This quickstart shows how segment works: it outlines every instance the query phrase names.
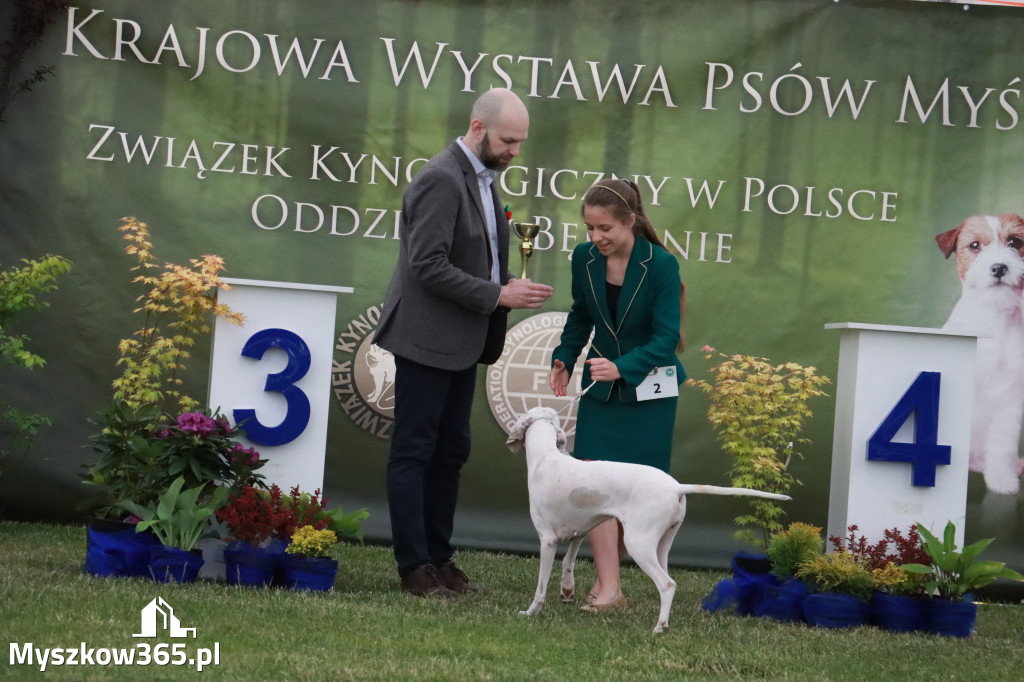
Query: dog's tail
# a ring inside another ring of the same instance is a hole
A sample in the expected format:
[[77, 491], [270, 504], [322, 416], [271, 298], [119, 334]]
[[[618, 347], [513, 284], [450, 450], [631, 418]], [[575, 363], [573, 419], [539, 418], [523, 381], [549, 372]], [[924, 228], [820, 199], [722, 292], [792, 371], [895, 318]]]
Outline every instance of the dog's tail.
[[764, 498], [778, 500], [788, 500], [792, 499], [790, 496], [762, 491], [754, 489], [738, 487], [723, 487], [707, 485], [691, 484], [680, 484], [679, 486], [681, 495], [694, 494], [704, 494], [734, 496], [747, 496]]

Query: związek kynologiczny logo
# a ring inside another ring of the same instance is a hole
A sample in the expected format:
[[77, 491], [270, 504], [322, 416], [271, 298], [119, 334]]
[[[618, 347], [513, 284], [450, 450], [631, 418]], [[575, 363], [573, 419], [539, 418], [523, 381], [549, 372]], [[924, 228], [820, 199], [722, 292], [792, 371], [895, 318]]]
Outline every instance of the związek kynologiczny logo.
[[389, 439], [394, 417], [395, 384], [395, 362], [392, 354], [373, 343], [380, 314], [380, 306], [372, 306], [350, 322], [345, 330], [340, 333], [337, 339], [332, 367], [332, 389], [336, 399], [343, 410], [356, 425], [381, 439]]
[[[503, 354], [495, 364], [486, 368], [487, 398], [493, 416], [507, 434], [519, 416], [533, 407], [542, 405], [559, 409], [565, 407], [567, 398], [554, 398], [548, 384], [548, 378], [552, 351], [558, 344], [567, 313], [547, 312], [528, 317], [508, 330]], [[352, 421], [364, 430], [382, 439], [389, 439], [394, 417], [394, 390], [395, 362], [392, 354], [373, 343], [380, 314], [380, 306], [373, 306], [349, 322], [337, 339], [332, 370], [332, 387], [336, 400]], [[575, 430], [576, 403], [563, 412], [562, 421], [571, 447]], [[570, 387], [570, 395], [578, 394], [581, 373], [577, 372]]]
[[[199, 672], [209, 665], [219, 665], [220, 657], [219, 642], [214, 643], [213, 648], [197, 648], [191, 656], [185, 643], [160, 643], [155, 645], [143, 642], [131, 647], [92, 647], [83, 642], [76, 647], [55, 647], [41, 648], [32, 643], [10, 643], [9, 666], [24, 665], [36, 667], [42, 672], [49, 666], [164, 666], [168, 665], [193, 667]], [[141, 632], [132, 636], [136, 638], [152, 638], [164, 633], [171, 638], [196, 638], [196, 628], [187, 628], [182, 626], [172, 607], [161, 597], [155, 597], [141, 611]]]

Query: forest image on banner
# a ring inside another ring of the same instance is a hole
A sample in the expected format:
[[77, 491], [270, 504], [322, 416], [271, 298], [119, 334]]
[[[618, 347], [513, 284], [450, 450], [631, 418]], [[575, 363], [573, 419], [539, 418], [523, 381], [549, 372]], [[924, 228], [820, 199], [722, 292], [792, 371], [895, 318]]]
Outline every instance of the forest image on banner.
[[[488, 87], [511, 87], [530, 109], [530, 136], [497, 188], [514, 219], [541, 225], [529, 276], [556, 289], [541, 311], [514, 311], [504, 360], [479, 372], [471, 457], [463, 473], [456, 544], [533, 551], [537, 540], [528, 515], [525, 462], [505, 449], [507, 422], [529, 405], [554, 403], [546, 386], [546, 362], [571, 302], [568, 254], [587, 236], [579, 214], [582, 195], [593, 182], [611, 176], [636, 180], [654, 227], [679, 262], [689, 297], [683, 364], [691, 378], [708, 376], [702, 346], [813, 366], [835, 381], [839, 336], [824, 324], [842, 321], [941, 328], [961, 295], [955, 256], [947, 259], [935, 237], [977, 214], [1024, 214], [1024, 133], [1019, 10], [958, 4], [795, 0], [481, 2], [466, 0], [136, 2], [74, 1], [25, 57], [23, 69], [53, 65], [53, 73], [7, 105], [0, 128], [0, 267], [53, 252], [74, 261], [46, 311], [23, 322], [35, 350], [50, 361], [43, 371], [3, 378], [7, 401], [52, 417], [26, 456], [0, 478], [7, 513], [16, 518], [78, 519], [90, 416], [110, 401], [118, 341], [132, 331], [135, 297], [117, 226], [124, 215], [147, 222], [160, 258], [177, 263], [208, 252], [225, 258], [227, 277], [353, 287], [354, 294], [339, 295], [324, 495], [347, 508], [370, 508], [364, 531], [372, 540], [390, 537], [383, 481], [393, 412], [382, 355], [371, 341], [398, 248], [401, 195], [421, 164], [466, 130], [470, 105]], [[730, 465], [706, 420], [707, 399], [686, 385], [680, 391], [672, 473], [679, 481], [727, 485]], [[791, 463], [799, 481], [786, 518], [826, 525], [835, 385], [813, 402], [805, 459]], [[672, 551], [673, 562], [722, 567], [742, 545], [732, 537], [740, 507], [734, 499], [696, 499]], [[997, 536], [990, 557], [1024, 567], [1024, 507], [1020, 495], [989, 491], [980, 474], [970, 474], [967, 539]], [[204, 395], [209, 348], [200, 344], [190, 362], [193, 394]], [[514, 236], [510, 270], [520, 270]], [[9, 27], [13, 8], [5, 6], [0, 18]]]

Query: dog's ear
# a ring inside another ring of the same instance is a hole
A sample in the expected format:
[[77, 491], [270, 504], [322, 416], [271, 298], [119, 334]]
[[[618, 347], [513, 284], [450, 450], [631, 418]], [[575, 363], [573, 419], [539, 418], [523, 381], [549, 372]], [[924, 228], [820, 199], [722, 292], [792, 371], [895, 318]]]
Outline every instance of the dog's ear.
[[938, 246], [947, 259], [955, 252], [956, 248], [957, 239], [959, 235], [962, 225], [934, 236]]
[[521, 454], [524, 450], [524, 445], [525, 441], [521, 438], [515, 438], [514, 436], [510, 435], [506, 442], [506, 445], [513, 454]]
[[509, 431], [509, 435], [506, 444], [510, 451], [516, 454], [521, 454], [525, 448], [525, 434], [529, 421], [526, 415], [521, 415]]
[[565, 452], [567, 445], [568, 440], [565, 431], [559, 425], [556, 430], [556, 446], [560, 451]]

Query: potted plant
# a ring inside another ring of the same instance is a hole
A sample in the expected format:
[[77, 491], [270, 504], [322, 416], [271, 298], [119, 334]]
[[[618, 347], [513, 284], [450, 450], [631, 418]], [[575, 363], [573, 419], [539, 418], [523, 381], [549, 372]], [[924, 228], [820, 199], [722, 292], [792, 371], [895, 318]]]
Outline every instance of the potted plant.
[[874, 589], [870, 603], [870, 622], [886, 630], [897, 632], [907, 632], [921, 630], [925, 628], [924, 609], [925, 581], [922, 577], [902, 570], [902, 564], [888, 563], [884, 567], [872, 570]]
[[787, 529], [773, 534], [770, 540], [767, 553], [772, 563], [771, 572], [775, 580], [764, 586], [754, 606], [753, 615], [766, 616], [785, 621], [803, 621], [803, 600], [807, 593], [806, 585], [795, 576], [802, 564], [822, 554], [823, 546], [820, 527], [800, 522], [792, 522]]
[[[740, 355], [726, 355], [704, 345], [705, 360], [717, 355], [722, 359], [711, 368], [712, 380], [688, 379], [687, 384], [701, 389], [710, 399], [707, 416], [724, 451], [733, 458], [731, 485], [785, 494], [795, 485], [800, 484], [788, 467], [794, 457], [803, 458], [800, 449], [810, 442], [800, 437], [804, 424], [813, 416], [808, 404], [811, 398], [826, 395], [821, 387], [831, 382], [827, 377], [817, 374], [816, 368], [790, 363], [776, 364], [765, 358]], [[771, 535], [782, 530], [783, 510], [777, 501], [750, 497], [751, 511], [734, 519], [741, 529], [736, 532], [737, 537], [766, 549]]]
[[317, 529], [310, 525], [305, 525], [296, 529], [287, 548], [283, 564], [285, 584], [295, 590], [328, 591], [332, 589], [338, 568], [338, 561], [327, 556], [327, 552], [337, 541], [337, 533], [328, 529]]
[[810, 592], [803, 600], [804, 617], [808, 623], [821, 627], [839, 628], [863, 625], [869, 621], [869, 599], [873, 589], [873, 580], [870, 572], [858, 563], [854, 555], [845, 551], [834, 551], [817, 555], [799, 565], [795, 576], [809, 583]]
[[913, 563], [902, 566], [903, 571], [926, 576], [926, 592], [933, 596], [925, 602], [925, 620], [928, 631], [941, 635], [961, 637], [969, 636], [976, 620], [977, 606], [969, 596], [974, 590], [987, 586], [997, 579], [1024, 581], [1024, 576], [1008, 567], [1003, 562], [978, 560], [979, 555], [990, 545], [994, 538], [980, 540], [958, 551], [955, 541], [955, 525], [948, 521], [941, 541], [920, 523], [915, 524], [921, 537], [921, 546], [931, 560], [931, 565]]
[[154, 539], [145, 533], [137, 534], [133, 526], [124, 522], [131, 505], [151, 506], [177, 477], [184, 477], [186, 488], [213, 483], [235, 488], [247, 484], [261, 485], [262, 475], [256, 471], [266, 463], [252, 448], [246, 448], [235, 440], [242, 432], [218, 416], [192, 411], [168, 418], [156, 405], [131, 406], [122, 401], [109, 408], [95, 423], [101, 428], [90, 437], [90, 445], [99, 458], [85, 470], [84, 482], [101, 490], [86, 503], [96, 509], [96, 517], [88, 523], [85, 571], [96, 575], [107, 576], [147, 574], [145, 561]]
[[274, 584], [279, 571], [286, 543], [277, 537], [279, 528], [293, 524], [294, 512], [290, 506], [282, 505], [282, 492], [276, 484], [268, 490], [261, 490], [251, 485], [233, 493], [227, 504], [216, 512], [218, 520], [225, 524], [230, 534], [226, 539], [230, 542], [224, 550], [225, 576], [228, 583], [252, 586], [265, 586]]
[[229, 582], [254, 585], [280, 584], [284, 548], [299, 527], [309, 526], [316, 530], [330, 529], [337, 536], [350, 537], [362, 540], [361, 522], [369, 515], [365, 509], [346, 513], [339, 507], [329, 510], [319, 488], [311, 494], [302, 492], [295, 486], [285, 495], [276, 484], [268, 490], [250, 486], [233, 495], [229, 503], [217, 512], [217, 518], [229, 528], [231, 544], [224, 551], [227, 578]]
[[152, 531], [160, 541], [162, 547], [154, 549], [150, 563], [150, 571], [153, 579], [159, 582], [191, 582], [195, 580], [203, 561], [202, 554], [194, 552], [197, 542], [209, 528], [210, 518], [226, 500], [229, 489], [217, 485], [209, 496], [201, 498], [205, 485], [184, 489], [185, 478], [179, 475], [154, 505], [144, 506], [131, 502], [124, 502], [126, 508], [141, 519], [137, 526], [137, 532]]
[[219, 482], [233, 487], [260, 481], [255, 471], [266, 461], [241, 452], [241, 445], [234, 440], [243, 433], [218, 415], [199, 411], [197, 402], [182, 391], [184, 364], [197, 335], [210, 331], [209, 318], [218, 315], [241, 325], [242, 318], [216, 302], [216, 289], [226, 287], [218, 277], [224, 262], [214, 256], [191, 260], [191, 268], [165, 263], [159, 276], [152, 274], [157, 267], [147, 225], [128, 217], [119, 228], [127, 244], [124, 252], [137, 258], [135, 283], [144, 287], [136, 311], [146, 316], [143, 327], [118, 344], [120, 375], [113, 383], [113, 403], [90, 421], [97, 427], [89, 442], [98, 459], [84, 468], [83, 481], [100, 489], [86, 505], [95, 508], [97, 519], [89, 524], [85, 570], [101, 575], [134, 575], [139, 569], [139, 558], [146, 555], [152, 538], [125, 524], [129, 505], [153, 506], [178, 475], [184, 477], [186, 487]]
[[906, 536], [897, 528], [885, 529], [881, 540], [871, 544], [864, 535], [857, 537], [858, 525], [849, 525], [847, 541], [834, 536], [830, 537], [830, 541], [836, 549], [844, 549], [854, 555], [860, 564], [871, 573], [874, 588], [870, 602], [870, 622], [886, 630], [903, 632], [924, 629], [923, 600], [925, 581], [921, 576], [908, 573], [901, 569], [902, 565], [917, 562], [930, 563], [930, 560], [920, 547], [916, 526], [911, 526]]
[[124, 517], [126, 509], [122, 503], [126, 501], [145, 506], [155, 501], [177, 476], [183, 476], [188, 487], [215, 482], [235, 489], [252, 484], [261, 485], [262, 475], [256, 471], [267, 462], [254, 450], [236, 441], [244, 432], [216, 413], [211, 415], [195, 410], [168, 417], [155, 403], [133, 406], [125, 401], [117, 401], [91, 422], [100, 428], [90, 439], [90, 447], [98, 456], [97, 461], [86, 467], [83, 482], [103, 489], [88, 502], [96, 508], [97, 517], [119, 519]]

